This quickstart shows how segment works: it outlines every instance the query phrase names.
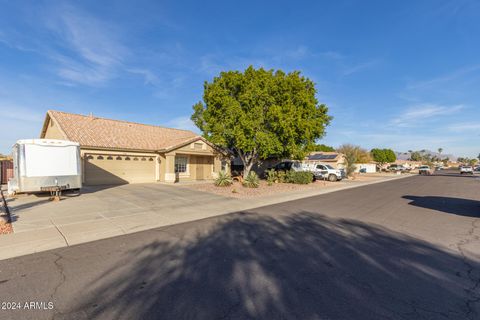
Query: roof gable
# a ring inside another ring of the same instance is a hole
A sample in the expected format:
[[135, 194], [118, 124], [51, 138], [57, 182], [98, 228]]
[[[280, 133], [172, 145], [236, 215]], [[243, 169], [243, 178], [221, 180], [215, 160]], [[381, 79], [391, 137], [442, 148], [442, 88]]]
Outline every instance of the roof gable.
[[49, 110], [47, 114], [41, 136], [43, 138], [45, 134], [49, 119], [55, 122], [65, 135], [66, 139], [77, 142], [83, 147], [90, 147], [120, 149], [141, 150], [157, 151], [176, 148], [175, 147], [203, 138], [191, 131], [163, 127], [109, 119]]

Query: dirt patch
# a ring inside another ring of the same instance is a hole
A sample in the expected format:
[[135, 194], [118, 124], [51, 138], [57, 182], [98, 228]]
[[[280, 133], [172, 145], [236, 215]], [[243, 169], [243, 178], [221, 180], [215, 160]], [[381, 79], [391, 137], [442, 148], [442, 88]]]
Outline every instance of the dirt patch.
[[266, 181], [261, 180], [259, 188], [247, 188], [242, 186], [241, 183], [237, 182], [230, 186], [226, 187], [218, 187], [211, 183], [198, 184], [186, 185], [185, 187], [199, 191], [208, 192], [224, 196], [236, 198], [253, 198], [272, 195], [282, 193], [294, 192], [321, 189], [325, 189], [338, 186], [345, 182], [339, 182], [317, 181], [310, 184], [304, 185], [285, 183], [276, 183], [269, 186]]
[[3, 225], [0, 224], [0, 235], [2, 234], [6, 234], [13, 233], [13, 229], [11, 223], [7, 223]]

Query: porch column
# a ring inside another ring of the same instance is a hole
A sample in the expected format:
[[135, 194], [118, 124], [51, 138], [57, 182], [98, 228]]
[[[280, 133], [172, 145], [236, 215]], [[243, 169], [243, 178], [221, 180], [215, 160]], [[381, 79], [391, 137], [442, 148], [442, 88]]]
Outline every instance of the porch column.
[[167, 154], [165, 157], [165, 182], [172, 183], [174, 183], [176, 179], [175, 172], [175, 165], [174, 167], [175, 161], [175, 154]]
[[155, 158], [155, 179], [156, 181], [160, 181], [160, 171], [161, 163], [161, 159], [159, 155], [158, 154]]

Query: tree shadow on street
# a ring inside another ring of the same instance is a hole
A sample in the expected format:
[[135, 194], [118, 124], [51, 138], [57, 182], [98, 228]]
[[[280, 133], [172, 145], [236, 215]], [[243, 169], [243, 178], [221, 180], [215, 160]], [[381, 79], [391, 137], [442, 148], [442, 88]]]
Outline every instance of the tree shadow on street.
[[438, 196], [419, 196], [407, 195], [402, 197], [411, 201], [409, 205], [420, 207], [456, 215], [471, 217], [480, 217], [480, 201], [476, 200], [459, 198], [448, 197]]
[[281, 217], [272, 217], [246, 212], [196, 222], [193, 236], [180, 225], [153, 231], [156, 239], [149, 244], [125, 253], [120, 261], [83, 288], [84, 297], [67, 317], [97, 319], [379, 319], [478, 319], [478, 305], [473, 301], [480, 297], [469, 270], [479, 270], [479, 264], [414, 238], [379, 227], [353, 220], [337, 219], [307, 212]]

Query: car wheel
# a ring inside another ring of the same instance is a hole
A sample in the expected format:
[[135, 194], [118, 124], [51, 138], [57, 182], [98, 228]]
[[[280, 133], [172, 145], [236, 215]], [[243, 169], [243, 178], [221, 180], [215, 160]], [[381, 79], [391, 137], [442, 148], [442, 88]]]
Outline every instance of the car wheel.
[[330, 174], [328, 178], [328, 179], [330, 182], [334, 182], [337, 181], [337, 176], [333, 174]]

